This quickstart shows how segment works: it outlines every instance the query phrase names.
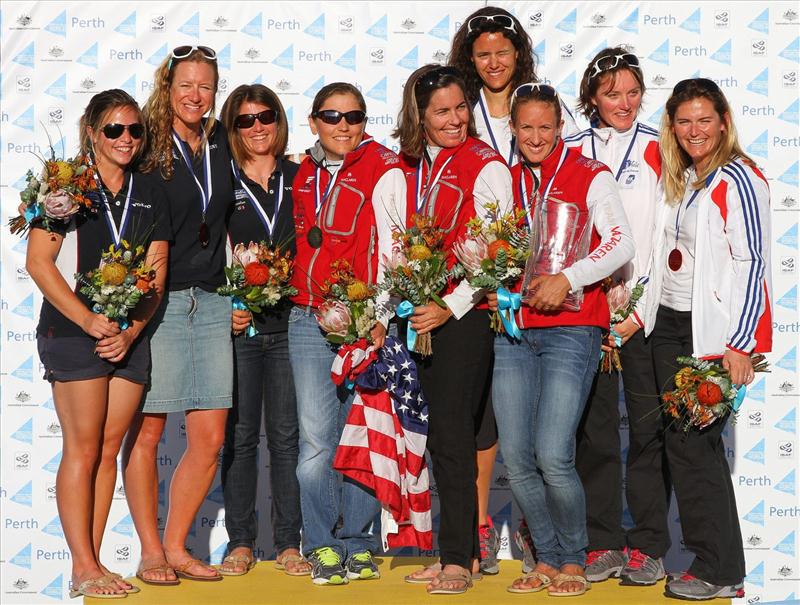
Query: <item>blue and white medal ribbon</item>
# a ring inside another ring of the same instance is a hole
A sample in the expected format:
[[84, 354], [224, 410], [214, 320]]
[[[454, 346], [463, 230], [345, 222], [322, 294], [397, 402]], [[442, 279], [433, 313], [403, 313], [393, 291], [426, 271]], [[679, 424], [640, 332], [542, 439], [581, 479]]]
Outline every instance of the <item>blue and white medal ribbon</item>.
[[280, 173], [278, 188], [275, 196], [274, 207], [274, 212], [271, 219], [259, 202], [256, 197], [244, 181], [241, 174], [237, 168], [232, 158], [231, 163], [232, 170], [235, 177], [247, 195], [252, 205], [256, 211], [270, 239], [271, 240], [284, 194], [284, 178], [283, 173]]
[[[481, 88], [479, 95], [477, 104], [481, 112], [483, 120], [493, 148], [502, 157], [497, 140], [493, 132], [488, 111], [487, 111], [483, 89]], [[511, 167], [515, 158], [516, 144], [516, 138], [512, 135], [510, 142], [510, 146], [509, 155], [507, 159], [507, 165]]]
[[[431, 183], [430, 178], [431, 174], [429, 173], [429, 178], [423, 194], [422, 187], [422, 171], [424, 160], [421, 158], [416, 170], [416, 195], [415, 199], [416, 207], [416, 211], [420, 212], [427, 202], [434, 187], [442, 175], [445, 169], [455, 155], [451, 155], [442, 165]], [[433, 162], [430, 167], [433, 168]]]
[[205, 141], [204, 148], [204, 169], [203, 182], [199, 179], [195, 173], [189, 152], [187, 152], [186, 145], [180, 138], [174, 130], [172, 135], [174, 143], [177, 147], [186, 166], [193, 178], [201, 195], [202, 217], [202, 223], [206, 223], [205, 219], [208, 207], [210, 203], [213, 192], [209, 145], [208, 140]]

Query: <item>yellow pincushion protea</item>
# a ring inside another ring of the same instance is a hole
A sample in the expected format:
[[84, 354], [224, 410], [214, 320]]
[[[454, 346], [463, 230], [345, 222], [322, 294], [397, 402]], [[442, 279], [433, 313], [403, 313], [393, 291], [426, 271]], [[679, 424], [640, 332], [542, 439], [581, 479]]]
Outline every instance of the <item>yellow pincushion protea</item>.
[[367, 284], [360, 280], [355, 280], [347, 286], [347, 296], [350, 301], [359, 301], [364, 300], [370, 297], [370, 289]]
[[101, 269], [101, 275], [104, 283], [108, 285], [117, 286], [123, 283], [127, 275], [127, 270], [125, 266], [120, 263], [112, 262], [104, 265]]
[[411, 260], [416, 260], [423, 261], [428, 259], [432, 256], [432, 252], [428, 246], [421, 244], [414, 244], [409, 248], [408, 257]]
[[49, 163], [49, 172], [51, 177], [54, 178], [59, 187], [63, 187], [69, 184], [74, 174], [73, 168], [67, 161], [58, 160]]
[[676, 373], [675, 378], [675, 384], [677, 388], [683, 388], [689, 385], [691, 381], [692, 373], [692, 368], [686, 368], [682, 369]]

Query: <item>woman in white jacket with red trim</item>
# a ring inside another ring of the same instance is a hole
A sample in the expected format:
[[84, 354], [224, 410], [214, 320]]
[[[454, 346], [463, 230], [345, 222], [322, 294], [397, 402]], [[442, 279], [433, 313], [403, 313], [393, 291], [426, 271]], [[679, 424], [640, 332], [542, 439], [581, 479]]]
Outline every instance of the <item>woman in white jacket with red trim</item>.
[[[661, 129], [662, 173], [667, 201], [657, 219], [649, 282], [638, 318], [651, 338], [657, 380], [667, 390], [673, 388], [672, 379], [677, 369], [676, 357], [680, 355], [716, 360], [729, 372], [734, 385], [749, 385], [755, 376], [750, 353], [771, 351], [771, 315], [769, 189], [765, 178], [739, 147], [728, 101], [713, 80], [697, 78], [678, 82], [667, 102]], [[684, 432], [674, 425], [665, 430], [666, 453], [678, 503], [684, 544], [696, 556], [685, 575], [672, 577], [667, 585], [666, 596], [691, 600], [743, 596], [744, 556], [734, 493], [721, 435], [727, 419], [721, 419], [705, 429]]]

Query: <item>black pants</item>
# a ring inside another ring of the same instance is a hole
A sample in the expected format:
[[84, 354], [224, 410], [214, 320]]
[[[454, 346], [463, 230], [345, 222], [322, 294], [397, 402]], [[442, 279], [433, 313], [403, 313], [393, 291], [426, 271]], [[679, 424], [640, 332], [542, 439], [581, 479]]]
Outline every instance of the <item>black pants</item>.
[[[733, 486], [721, 435], [727, 421], [725, 417], [703, 430], [691, 429], [686, 433], [673, 424], [665, 430], [665, 443], [669, 467], [678, 505], [684, 544], [696, 557], [689, 568], [689, 573], [707, 582], [717, 585], [728, 585], [740, 583], [746, 574], [741, 533]], [[656, 378], [668, 390], [675, 388], [672, 378], [677, 370], [676, 356], [692, 354], [691, 312], [676, 312], [663, 306], [658, 311], [655, 328], [651, 336]]]
[[476, 454], [476, 436], [485, 401], [484, 393], [488, 381], [493, 351], [493, 339], [487, 311], [472, 310], [459, 320], [452, 319], [433, 332], [432, 343], [433, 355], [421, 361], [417, 359], [420, 382], [429, 403], [428, 449], [431, 455], [433, 473], [437, 486], [440, 505], [440, 524], [438, 540], [442, 565], [454, 564], [470, 569], [472, 559], [479, 558], [479, 548], [477, 531]]
[[651, 339], [645, 339], [642, 331], [638, 331], [620, 350], [625, 401], [629, 424], [629, 442], [625, 494], [634, 526], [626, 534], [622, 526], [622, 495], [623, 483], [620, 444], [619, 388], [620, 372], [598, 373], [578, 432], [576, 466], [585, 490], [587, 511], [588, 550], [622, 550], [625, 546], [638, 549], [655, 558], [663, 557], [669, 549], [670, 541], [667, 522], [669, 498], [671, 490], [663, 440], [664, 421], [659, 409], [659, 392], [652, 362]]

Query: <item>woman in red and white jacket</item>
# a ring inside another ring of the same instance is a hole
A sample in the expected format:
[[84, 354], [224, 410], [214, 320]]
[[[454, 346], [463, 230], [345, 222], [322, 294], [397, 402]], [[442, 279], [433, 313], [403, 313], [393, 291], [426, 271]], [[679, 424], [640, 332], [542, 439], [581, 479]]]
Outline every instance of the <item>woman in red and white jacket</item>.
[[[589, 254], [557, 274], [536, 276], [527, 286], [529, 294], [517, 317], [522, 329], [519, 341], [506, 336], [494, 340], [495, 362], [492, 389], [500, 443], [513, 494], [531, 531], [538, 561], [534, 569], [508, 587], [509, 592], [534, 592], [546, 589], [557, 596], [581, 595], [589, 588], [584, 573], [587, 538], [583, 488], [575, 468], [575, 434], [599, 361], [601, 334], [609, 327], [609, 311], [600, 281], [634, 257], [634, 246], [614, 177], [605, 165], [565, 146], [559, 135], [562, 124], [559, 96], [550, 85], [529, 83], [516, 89], [511, 106], [512, 123], [524, 160], [512, 169], [516, 203], [525, 209], [529, 223], [535, 226], [544, 202], [574, 204], [582, 213], [594, 213]], [[583, 287], [584, 298], [578, 312], [560, 309], [569, 291]], [[490, 294], [490, 307], [497, 308], [497, 294]]]
[[[657, 383], [671, 390], [678, 355], [719, 360], [736, 385], [747, 385], [755, 378], [750, 353], [771, 351], [771, 307], [769, 189], [765, 178], [739, 146], [728, 101], [712, 80], [697, 78], [678, 82], [668, 100], [661, 127], [661, 151], [666, 202], [660, 209], [657, 219], [649, 277], [639, 318], [651, 339]], [[685, 432], [674, 426], [665, 431], [666, 454], [679, 508], [684, 544], [696, 556], [687, 573], [667, 582], [666, 595], [691, 600], [743, 596], [744, 556], [735, 498], [721, 434], [726, 424], [725, 418], [704, 429]]]
[[[592, 583], [621, 575], [623, 585], [651, 585], [664, 577], [663, 558], [670, 546], [667, 518], [671, 488], [664, 463], [663, 418], [654, 410], [658, 404], [658, 389], [652, 365], [650, 343], [631, 320], [614, 323], [605, 344], [618, 349], [623, 371], [598, 372], [578, 432], [576, 464], [586, 495], [588, 546], [586, 576]], [[637, 120], [645, 89], [645, 83], [638, 57], [620, 46], [601, 50], [586, 67], [580, 86], [580, 107], [594, 127], [564, 139], [565, 144], [580, 150], [583, 155], [604, 162], [614, 174], [635, 243], [635, 257], [611, 275], [608, 298], [625, 299], [646, 274], [653, 240], [652, 231], [656, 210], [663, 198], [658, 132]], [[624, 398], [630, 429], [624, 488], [621, 455], [619, 398], [620, 380], [625, 388]], [[623, 527], [623, 492], [633, 521], [633, 527], [626, 531]]]
[[[409, 322], [419, 334], [431, 333], [434, 354], [418, 363], [419, 377], [429, 403], [429, 428], [427, 445], [431, 454], [440, 502], [441, 518], [439, 537], [440, 563], [417, 571], [405, 578], [410, 583], [428, 583], [429, 594], [451, 594], [465, 592], [472, 584], [471, 573], [478, 572], [479, 556], [476, 480], [476, 428], [484, 412], [492, 355], [492, 334], [487, 310], [475, 307], [484, 297], [484, 292], [464, 280], [449, 285], [442, 297], [447, 306], [443, 309], [433, 302], [416, 308]], [[464, 82], [456, 69], [428, 64], [413, 72], [405, 86], [402, 107], [394, 135], [399, 138], [409, 191], [409, 214], [416, 212], [434, 217], [436, 224], [444, 230], [448, 266], [456, 263], [452, 245], [466, 234], [468, 221], [476, 217], [488, 220], [486, 204], [496, 204], [501, 212], [509, 212], [514, 204], [509, 169], [496, 151], [475, 137], [474, 120], [465, 96]]]
[[[336, 387], [329, 376], [336, 352], [326, 341], [313, 312], [323, 302], [321, 288], [330, 275], [332, 261], [343, 259], [351, 263], [357, 278], [374, 285], [382, 280], [385, 259], [391, 256], [393, 226], [403, 224], [406, 212], [406, 185], [399, 158], [365, 133], [366, 107], [362, 94], [351, 84], [337, 82], [325, 86], [316, 94], [309, 119], [311, 129], [319, 138], [299, 168], [293, 183], [294, 218], [297, 248], [292, 284], [298, 291], [288, 320], [289, 350], [296, 391], [299, 429], [299, 454], [297, 472], [300, 487], [303, 524], [303, 553], [312, 565], [312, 581], [316, 584], [345, 584], [350, 579], [379, 578], [379, 573], [371, 557], [378, 543], [369, 529], [380, 507], [374, 497], [355, 483], [342, 481], [331, 465], [352, 400], [352, 393]], [[381, 348], [392, 311], [387, 294], [377, 300], [377, 321], [371, 333], [375, 348]], [[343, 527], [336, 526], [342, 517]]]

